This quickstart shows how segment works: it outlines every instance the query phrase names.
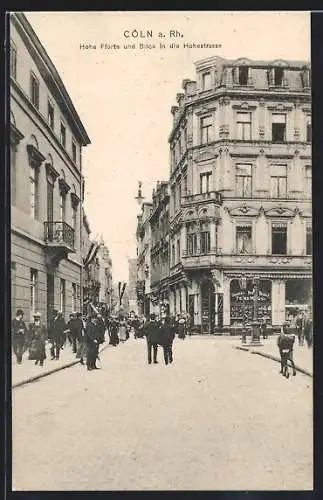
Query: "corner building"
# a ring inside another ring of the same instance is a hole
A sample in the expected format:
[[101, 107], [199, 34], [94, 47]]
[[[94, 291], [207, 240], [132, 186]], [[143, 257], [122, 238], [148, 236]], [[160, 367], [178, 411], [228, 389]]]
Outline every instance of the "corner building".
[[45, 323], [54, 308], [62, 310], [66, 319], [71, 311], [81, 311], [82, 291], [82, 252], [81, 235], [83, 223], [82, 203], [83, 199], [82, 148], [91, 142], [57, 71], [26, 17], [21, 13], [13, 13], [10, 19], [10, 115], [11, 148], [10, 153], [11, 197], [11, 253], [12, 303], [13, 315], [18, 307], [23, 309], [27, 320], [31, 318], [34, 311], [39, 310]]
[[173, 125], [169, 139], [171, 158], [170, 187], [170, 264], [169, 287], [170, 313], [188, 311], [196, 327], [207, 333], [224, 330], [241, 324], [245, 311], [252, 317], [252, 301], [242, 302], [241, 277], [246, 279], [247, 289], [251, 297], [254, 277], [259, 281], [259, 318], [266, 317], [273, 326], [279, 326], [292, 311], [311, 304], [312, 252], [311, 195], [311, 80], [309, 63], [293, 61], [252, 61], [244, 57], [235, 61], [215, 57], [196, 62], [196, 81], [183, 80], [183, 92], [177, 94], [177, 105], [172, 107]]

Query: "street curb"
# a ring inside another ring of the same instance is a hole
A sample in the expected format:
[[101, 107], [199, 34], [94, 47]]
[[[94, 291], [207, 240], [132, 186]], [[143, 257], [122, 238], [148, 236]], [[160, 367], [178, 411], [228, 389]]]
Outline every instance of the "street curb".
[[[75, 365], [80, 363], [80, 362], [79, 358], [75, 360], [70, 362], [53, 369], [50, 370], [28, 378], [22, 381], [16, 383], [12, 385], [12, 389], [28, 384], [45, 377], [49, 375], [70, 367], [75, 366]], [[108, 344], [104, 346], [99, 350], [99, 353], [103, 352], [106, 348], [108, 348], [110, 344]]]
[[[237, 346], [232, 346], [236, 349], [250, 352], [252, 354], [256, 354], [269, 359], [276, 361], [276, 362], [280, 363], [280, 358], [276, 356], [259, 351], [255, 350], [251, 350], [245, 347]], [[295, 364], [295, 369], [300, 372], [312, 378], [313, 378], [313, 374], [308, 370], [303, 368], [296, 365]]]

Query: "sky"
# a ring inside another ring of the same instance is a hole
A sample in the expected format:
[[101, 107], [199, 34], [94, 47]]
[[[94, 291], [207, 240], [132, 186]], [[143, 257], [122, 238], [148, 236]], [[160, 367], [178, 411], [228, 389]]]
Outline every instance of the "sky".
[[[168, 137], [172, 126], [171, 106], [176, 104], [176, 94], [182, 91], [182, 80], [186, 78], [195, 79], [194, 61], [217, 55], [231, 60], [241, 57], [265, 60], [285, 59], [310, 61], [310, 13], [305, 11], [287, 12], [220, 12], [213, 11], [107, 12], [27, 12], [26, 16], [57, 69], [90, 138], [91, 144], [83, 149], [83, 170], [86, 184], [84, 206], [93, 236], [102, 235], [111, 252], [114, 280], [128, 280], [128, 258], [136, 256], [135, 232], [139, 207], [135, 199], [137, 193], [138, 181], [142, 181], [145, 201], [150, 201], [152, 190], [158, 180], [169, 180], [169, 150]], [[218, 44], [220, 48], [191, 49], [182, 47], [184, 42]], [[124, 31], [145, 34], [147, 30], [153, 30], [153, 38], [124, 38]], [[155, 45], [154, 49], [139, 49], [139, 43]], [[100, 44], [119, 45], [120, 49], [102, 48]], [[171, 29], [181, 33], [183, 37], [170, 37]], [[136, 44], [136, 49], [124, 48], [125, 44]], [[181, 48], [170, 48], [170, 43], [178, 43]], [[79, 48], [89, 43], [97, 48]], [[166, 44], [166, 49], [159, 49], [159, 42]], [[158, 37], [159, 32], [165, 34], [163, 38]]]

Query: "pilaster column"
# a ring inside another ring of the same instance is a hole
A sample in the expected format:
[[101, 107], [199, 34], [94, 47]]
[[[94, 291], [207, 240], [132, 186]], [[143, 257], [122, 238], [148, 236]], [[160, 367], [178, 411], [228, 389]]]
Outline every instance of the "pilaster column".
[[304, 229], [303, 222], [298, 211], [297, 210], [295, 216], [290, 225], [290, 238], [289, 253], [293, 255], [303, 255], [305, 248], [304, 242], [305, 244], [304, 237]]
[[268, 193], [269, 187], [269, 182], [268, 167], [267, 160], [265, 156], [265, 151], [261, 148], [259, 154], [256, 161], [255, 176], [254, 175], [255, 183], [255, 190], [260, 194], [264, 194]]
[[183, 285], [180, 290], [182, 298], [182, 310], [183, 312], [187, 311], [186, 294], [186, 287], [187, 286]]
[[256, 221], [255, 228], [255, 237], [256, 255], [266, 255], [267, 253], [269, 236], [268, 232], [269, 232], [268, 226], [264, 212], [264, 210], [260, 210], [260, 214]]
[[295, 103], [294, 116], [294, 139], [295, 141], [299, 141], [301, 138], [300, 130], [301, 122], [301, 114], [300, 103], [298, 99]]
[[169, 292], [169, 303], [170, 315], [174, 315], [175, 314], [174, 303], [174, 290], [172, 287]]
[[273, 280], [272, 283], [272, 324], [276, 326], [281, 326], [285, 320], [285, 281], [281, 280]]
[[302, 173], [303, 175], [302, 166], [302, 162], [300, 158], [300, 153], [297, 149], [294, 154], [294, 157], [289, 167], [288, 167], [290, 171], [289, 174], [289, 191], [293, 193], [301, 193], [303, 190]]
[[224, 326], [230, 326], [230, 279], [228, 278], [224, 278], [223, 283], [223, 322]]
[[258, 131], [257, 129], [259, 140], [265, 140], [265, 101], [262, 97], [259, 102], [258, 113]]

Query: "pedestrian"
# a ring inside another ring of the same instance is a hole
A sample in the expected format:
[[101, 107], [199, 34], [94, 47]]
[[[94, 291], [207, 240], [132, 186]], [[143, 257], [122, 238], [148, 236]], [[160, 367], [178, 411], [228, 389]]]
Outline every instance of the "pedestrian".
[[181, 314], [178, 319], [178, 338], [183, 339], [185, 339], [186, 333], [186, 322], [185, 318], [183, 314]]
[[18, 309], [16, 313], [16, 317], [12, 320], [12, 338], [13, 350], [18, 364], [21, 364], [24, 351], [27, 341], [27, 336], [28, 330], [23, 318], [24, 317], [24, 313], [22, 309]]
[[29, 334], [29, 359], [35, 360], [35, 365], [40, 364], [38, 365], [43, 366], [44, 361], [46, 358], [46, 352], [45, 347], [46, 343], [47, 333], [45, 326], [41, 323], [41, 314], [38, 312], [33, 315], [34, 320], [30, 327]]
[[163, 315], [160, 321], [159, 328], [160, 331], [159, 336], [160, 336], [159, 343], [163, 348], [164, 357], [165, 365], [171, 364], [173, 361], [173, 349], [172, 351], [174, 336], [175, 338], [175, 333], [174, 328], [171, 322], [169, 316]]
[[63, 313], [60, 311], [58, 311], [55, 316], [52, 322], [50, 335], [51, 339], [51, 347], [50, 352], [52, 360], [59, 360], [60, 352], [64, 345], [66, 340], [66, 325], [63, 317]]
[[77, 340], [76, 321], [76, 315], [75, 313], [71, 313], [69, 317], [69, 320], [67, 324], [67, 335], [72, 346], [72, 350], [75, 355], [77, 352]]
[[105, 323], [103, 317], [99, 312], [97, 315], [97, 317], [98, 329], [100, 337], [100, 343], [104, 343], [105, 339], [105, 328], [106, 330]]
[[159, 325], [157, 321], [156, 322], [156, 317], [155, 313], [150, 313], [150, 320], [146, 322], [143, 328], [144, 335], [145, 335], [147, 340], [147, 344], [148, 364], [152, 364], [152, 350], [153, 352], [153, 363], [156, 364], [158, 363], [157, 359], [158, 349], [158, 343], [160, 339], [159, 333]]
[[297, 375], [296, 374], [296, 370], [293, 358], [293, 348], [295, 341], [295, 334], [290, 331], [289, 326], [287, 322], [285, 322], [282, 327], [281, 332], [277, 340], [277, 345], [279, 349], [281, 362], [281, 366], [280, 373], [288, 377], [288, 371], [286, 372], [288, 369], [287, 363], [290, 361], [293, 371], [293, 376]]
[[113, 346], [117, 346], [119, 343], [119, 338], [118, 334], [119, 326], [117, 319], [115, 317], [111, 317], [110, 321], [109, 322], [109, 344], [111, 344]]
[[306, 312], [304, 319], [304, 335], [307, 345], [308, 349], [309, 348], [313, 345], [313, 328], [311, 316], [309, 312]]
[[85, 325], [82, 319], [82, 314], [78, 311], [75, 316], [75, 328], [77, 344], [76, 358], [80, 358], [80, 363], [84, 365], [84, 358], [86, 355], [86, 350], [84, 336]]
[[85, 341], [87, 348], [87, 370], [90, 371], [98, 368], [96, 365], [96, 359], [98, 358], [99, 346], [100, 334], [100, 330], [98, 327], [98, 322], [96, 317], [92, 313], [88, 319], [87, 324], [85, 330]]
[[120, 316], [119, 321], [119, 339], [122, 343], [126, 341], [127, 339], [127, 324], [123, 316]]
[[299, 346], [303, 346], [304, 344], [304, 317], [302, 311], [297, 311], [296, 319], [295, 322], [296, 330], [298, 338]]

